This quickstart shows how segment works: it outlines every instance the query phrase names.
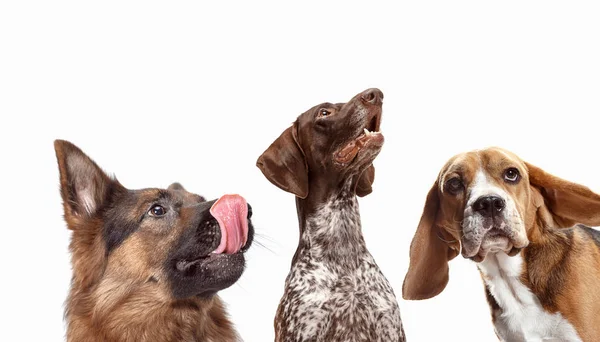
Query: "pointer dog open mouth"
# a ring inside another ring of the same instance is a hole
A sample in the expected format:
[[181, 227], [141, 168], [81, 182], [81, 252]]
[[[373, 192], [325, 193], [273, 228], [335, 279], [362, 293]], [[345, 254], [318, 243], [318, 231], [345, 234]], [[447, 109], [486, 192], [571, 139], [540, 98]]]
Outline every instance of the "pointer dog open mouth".
[[363, 129], [363, 133], [353, 140], [349, 142], [336, 152], [334, 156], [335, 161], [341, 164], [347, 164], [353, 161], [360, 152], [365, 149], [378, 149], [382, 147], [384, 142], [384, 137], [380, 131], [381, 113], [379, 112], [374, 114], [369, 122], [369, 125]]

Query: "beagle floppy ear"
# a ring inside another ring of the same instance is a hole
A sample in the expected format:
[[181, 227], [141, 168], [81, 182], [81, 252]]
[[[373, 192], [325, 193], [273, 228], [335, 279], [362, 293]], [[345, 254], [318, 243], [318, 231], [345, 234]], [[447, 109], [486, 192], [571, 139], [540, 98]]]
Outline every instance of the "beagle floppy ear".
[[441, 293], [448, 283], [449, 275], [448, 261], [457, 256], [460, 246], [450, 246], [446, 241], [455, 240], [450, 234], [436, 225], [436, 220], [440, 210], [440, 203], [438, 182], [437, 181], [428, 193], [422, 216], [410, 248], [410, 265], [403, 284], [403, 298], [409, 300], [418, 300], [431, 298]]
[[363, 172], [360, 176], [356, 186], [356, 194], [361, 197], [364, 197], [372, 192], [372, 185], [374, 181], [375, 169], [373, 165], [372, 165]]
[[593, 192], [587, 187], [558, 178], [531, 164], [525, 162], [529, 175], [529, 181], [532, 186], [538, 189], [544, 199], [544, 203], [549, 210], [558, 228], [563, 228], [570, 227], [577, 223], [592, 226], [600, 226], [600, 195]]
[[308, 194], [308, 169], [304, 154], [299, 145], [297, 137], [297, 123], [295, 123], [283, 132], [258, 159], [256, 164], [269, 181], [283, 190], [292, 193], [300, 198], [306, 198]]

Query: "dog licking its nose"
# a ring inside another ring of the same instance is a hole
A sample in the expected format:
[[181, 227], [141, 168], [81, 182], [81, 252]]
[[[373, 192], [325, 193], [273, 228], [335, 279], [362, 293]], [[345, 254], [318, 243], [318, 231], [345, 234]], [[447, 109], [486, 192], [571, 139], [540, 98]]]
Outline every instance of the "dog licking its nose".
[[246, 244], [248, 237], [248, 213], [249, 207], [245, 199], [238, 195], [224, 195], [215, 202], [210, 209], [210, 213], [217, 221], [219, 225], [221, 233], [221, 240], [219, 245], [213, 253], [219, 254], [223, 253], [228, 254], [234, 254], [240, 251]]
[[106, 173], [76, 146], [66, 141], [56, 140], [55, 147], [59, 171], [65, 221], [73, 233], [71, 243], [73, 274], [70, 294], [66, 303], [67, 341], [210, 341], [233, 342], [240, 340], [218, 295], [219, 291], [229, 287], [239, 280], [245, 269], [244, 253], [252, 244], [254, 232], [251, 219], [251, 210], [245, 199], [237, 195], [227, 195], [215, 200], [208, 201], [200, 195], [186, 191], [181, 184], [175, 183], [165, 189], [160, 188], [128, 189]]

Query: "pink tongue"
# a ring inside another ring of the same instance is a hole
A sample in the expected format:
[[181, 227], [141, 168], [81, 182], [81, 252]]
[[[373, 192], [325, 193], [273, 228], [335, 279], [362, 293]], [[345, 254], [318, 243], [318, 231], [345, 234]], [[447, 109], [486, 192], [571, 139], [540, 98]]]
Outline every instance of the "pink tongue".
[[236, 253], [246, 244], [248, 235], [248, 224], [247, 220], [248, 210], [246, 199], [238, 195], [224, 195], [214, 203], [210, 210], [211, 215], [217, 219], [221, 232], [221, 241], [218, 247], [213, 253], [221, 253], [232, 254]]

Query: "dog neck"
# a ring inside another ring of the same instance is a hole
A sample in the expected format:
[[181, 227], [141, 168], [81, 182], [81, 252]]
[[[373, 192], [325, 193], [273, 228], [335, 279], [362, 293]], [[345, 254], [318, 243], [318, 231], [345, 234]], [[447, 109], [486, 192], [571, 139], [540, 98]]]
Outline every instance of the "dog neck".
[[492, 314], [497, 334], [505, 340], [540, 340], [548, 338], [564, 341], [581, 341], [574, 328], [557, 310], [547, 310], [548, 306], [537, 295], [536, 289], [531, 287], [524, 279], [530, 279], [524, 273], [527, 269], [524, 265], [524, 259], [528, 259], [526, 250], [515, 256], [511, 257], [502, 252], [487, 256], [485, 260], [477, 265], [480, 271], [488, 292], [488, 300], [492, 309]]
[[66, 319], [68, 324], [67, 333], [67, 341], [130, 341], [194, 341], [198, 342], [219, 341], [236, 342], [240, 340], [235, 334], [232, 325], [224, 314], [224, 307], [219, 297], [215, 296], [209, 299], [195, 298], [167, 303], [152, 299], [156, 292], [151, 290], [139, 292], [139, 295], [131, 294], [122, 298], [120, 302], [107, 311], [99, 308], [101, 302], [91, 299], [98, 295], [96, 290], [89, 296], [72, 288], [67, 306]]
[[518, 254], [511, 257], [502, 252], [490, 255], [481, 263], [477, 264], [486, 287], [497, 333], [506, 340], [537, 340], [545, 337], [568, 341], [581, 341], [575, 329], [560, 313], [554, 298], [550, 293], [558, 293], [562, 290], [561, 286], [552, 286], [557, 283], [551, 279], [556, 273], [556, 269], [561, 267], [565, 257], [571, 248], [570, 237], [571, 229], [554, 229], [556, 223], [544, 205], [535, 209], [535, 213], [527, 223], [527, 232], [530, 243]]
[[349, 263], [360, 261], [360, 256], [367, 252], [362, 234], [358, 201], [354, 189], [354, 182], [348, 181], [336, 191], [326, 196], [316, 192], [304, 199], [297, 198], [297, 206], [300, 228], [300, 244], [297, 250], [309, 249], [312, 257], [326, 260], [332, 264], [344, 264], [346, 268]]

